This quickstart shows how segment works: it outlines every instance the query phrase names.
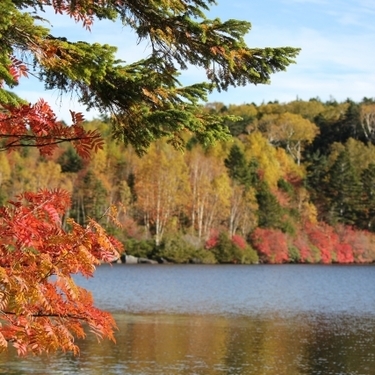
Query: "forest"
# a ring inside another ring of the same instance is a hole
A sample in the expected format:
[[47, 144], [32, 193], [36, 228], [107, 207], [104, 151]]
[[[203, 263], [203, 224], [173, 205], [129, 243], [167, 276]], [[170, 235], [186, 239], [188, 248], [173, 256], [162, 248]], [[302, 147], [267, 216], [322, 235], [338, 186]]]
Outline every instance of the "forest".
[[[26, 147], [0, 153], [0, 205], [13, 200], [24, 191], [36, 192], [42, 189], [63, 189], [71, 193], [71, 205], [64, 215], [63, 226], [69, 226], [69, 217], [83, 226], [90, 219], [94, 219], [123, 244], [127, 255], [177, 263], [357, 263], [374, 262], [375, 256], [375, 100], [366, 98], [359, 103], [351, 101], [338, 102], [333, 99], [325, 102], [316, 97], [307, 101], [298, 99], [288, 103], [271, 102], [260, 104], [226, 105], [222, 103], [209, 103], [204, 106], [203, 113], [221, 116], [232, 137], [206, 145], [190, 135], [186, 135], [184, 151], [162, 139], [150, 144], [146, 154], [114, 138], [106, 117], [85, 122], [84, 128], [89, 132], [98, 128], [104, 140], [104, 146], [89, 159], [83, 159], [68, 142], [49, 155], [41, 155], [36, 148]], [[116, 219], [120, 226], [115, 226], [105, 214], [109, 207], [116, 207]]]
[[[176, 262], [259, 262], [258, 256], [250, 241], [261, 221], [257, 192], [262, 192], [263, 176], [257, 177], [254, 186], [228, 175], [225, 160], [230, 160], [230, 144], [214, 143], [230, 139], [228, 121], [238, 126], [239, 117], [205, 107], [209, 93], [238, 86], [269, 84], [272, 74], [284, 71], [296, 60], [301, 48], [288, 46], [270, 47], [250, 47], [244, 38], [251, 28], [249, 20], [209, 18], [210, 7], [217, 5], [215, 0], [2, 0], [0, 10], [0, 254], [0, 352], [14, 347], [18, 355], [50, 353], [60, 350], [79, 354], [76, 339], [86, 337], [86, 328], [99, 339], [115, 340], [116, 321], [110, 314], [96, 307], [92, 293], [76, 284], [73, 275], [92, 277], [98, 265], [118, 259], [123, 252]], [[89, 31], [104, 22], [114, 22], [120, 31], [127, 28], [136, 43], [147, 42], [151, 48], [138, 55], [128, 51], [131, 59], [142, 55], [138, 61], [126, 62], [111, 39], [100, 41], [91, 39]], [[44, 95], [44, 91], [56, 93], [65, 109], [71, 111], [66, 123], [60, 122]], [[14, 90], [18, 86], [31, 88], [34, 83], [23, 85], [27, 78], [35, 79], [44, 85], [39, 100], [30, 102], [24, 91]], [[83, 111], [93, 110], [104, 118], [85, 123], [83, 114], [70, 109], [68, 97], [77, 100]], [[184, 86], [178, 77], [189, 67], [196, 67], [206, 77]], [[239, 211], [234, 214], [230, 232], [227, 222], [231, 208], [231, 195], [240, 194]], [[82, 41], [68, 24], [69, 20], [85, 32]], [[58, 17], [64, 28], [53, 28]], [[266, 199], [274, 195], [269, 189]]]

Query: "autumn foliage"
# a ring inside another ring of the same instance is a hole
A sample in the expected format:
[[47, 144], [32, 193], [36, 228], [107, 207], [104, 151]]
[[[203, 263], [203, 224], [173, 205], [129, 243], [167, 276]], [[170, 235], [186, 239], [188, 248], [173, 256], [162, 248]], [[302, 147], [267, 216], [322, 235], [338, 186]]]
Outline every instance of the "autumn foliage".
[[251, 242], [254, 248], [259, 254], [261, 262], [268, 263], [286, 263], [290, 262], [307, 263], [322, 263], [326, 264], [337, 263], [361, 263], [372, 262], [374, 258], [375, 244], [374, 237], [372, 233], [366, 231], [356, 230], [349, 226], [340, 225], [335, 227], [330, 226], [325, 223], [306, 223], [298, 229], [297, 233], [290, 235], [274, 229], [258, 228], [254, 231], [251, 237]]
[[62, 229], [61, 222], [62, 216], [70, 204], [70, 197], [66, 192], [59, 190], [54, 191], [41, 191], [37, 193], [25, 193], [15, 201], [0, 209], [0, 246], [1, 312], [0, 349], [4, 350], [9, 342], [16, 348], [19, 354], [50, 352], [59, 349], [77, 352], [78, 348], [74, 342], [74, 338], [86, 336], [82, 324], [87, 323], [91, 331], [99, 337], [107, 337], [114, 340], [113, 333], [115, 322], [109, 314], [94, 307], [91, 293], [75, 284], [72, 275], [80, 273], [86, 277], [92, 277], [96, 267], [102, 261], [110, 261], [118, 256], [119, 243], [106, 235], [103, 229], [94, 221], [90, 221], [84, 228], [71, 220], [68, 222], [70, 229], [66, 231]]
[[8, 150], [12, 150], [24, 147], [37, 147], [42, 155], [51, 155], [59, 143], [70, 142], [75, 148], [78, 154], [84, 158], [88, 158], [91, 152], [96, 151], [103, 147], [103, 141], [97, 130], [86, 131], [82, 126], [84, 119], [81, 113], [71, 112], [72, 124], [68, 126], [57, 120], [55, 115], [48, 103], [41, 99], [36, 104], [23, 104], [19, 106], [3, 106], [0, 112], [0, 137], [3, 141], [0, 146], [0, 151]]
[[283, 263], [288, 262], [289, 258], [288, 253], [288, 246], [287, 241], [286, 234], [278, 230], [273, 229], [257, 228], [252, 235], [252, 242], [254, 247], [256, 248], [260, 255], [261, 260], [268, 263]]
[[258, 263], [258, 256], [254, 250], [249, 246], [244, 238], [238, 235], [235, 235], [230, 238], [227, 233], [223, 232], [219, 233], [216, 231], [212, 231], [211, 235], [205, 243], [205, 249], [211, 252], [219, 263], [247, 264], [252, 263]]
[[[80, 274], [86, 277], [92, 277], [96, 266], [103, 262], [108, 262], [118, 258], [122, 245], [108, 235], [98, 223], [90, 219], [84, 227], [70, 219], [66, 221], [64, 230], [62, 223], [65, 214], [71, 205], [70, 194], [60, 188], [52, 191], [42, 190], [35, 193], [29, 192], [23, 193], [0, 209], [0, 351], [5, 350], [10, 342], [21, 356], [31, 352], [37, 354], [59, 350], [79, 352], [74, 340], [85, 336], [85, 324], [99, 338], [107, 338], [114, 340], [113, 332], [116, 326], [111, 315], [96, 308], [91, 293], [75, 284], [72, 274]], [[82, 114], [71, 112], [72, 124], [67, 126], [57, 120], [49, 105], [41, 99], [35, 104], [3, 105], [0, 112], [0, 150], [10, 152], [20, 148], [29, 147], [36, 147], [42, 156], [51, 155], [59, 143], [70, 142], [81, 157], [86, 158], [102, 147], [103, 142], [97, 130], [87, 131], [82, 126], [84, 120]], [[8, 69], [15, 80], [22, 74], [26, 74], [23, 66], [13, 59], [13, 65]]]
[[[240, 84], [268, 82], [271, 73], [282, 70], [292, 63], [299, 50], [292, 47], [260, 49], [249, 49], [242, 38], [250, 28], [250, 22], [231, 20], [222, 24], [219, 20], [209, 21], [204, 15], [213, 1], [192, 1], [187, 8], [185, 2], [166, 2], [145, 4], [141, 1], [23, 0], [17, 1], [3, 0], [0, 9], [0, 151], [13, 151], [26, 148], [37, 148], [42, 157], [50, 157], [59, 144], [69, 142], [74, 148], [79, 157], [85, 159], [102, 148], [103, 142], [97, 129], [88, 130], [83, 127], [84, 118], [81, 113], [71, 112], [71, 123], [67, 125], [57, 120], [49, 104], [42, 99], [33, 104], [27, 103], [11, 91], [25, 77], [32, 75], [44, 83], [46, 89], [74, 95], [88, 109], [95, 108], [112, 119], [116, 137], [133, 145], [140, 155], [157, 139], [167, 137], [176, 148], [184, 145], [183, 131], [197, 135], [205, 145], [216, 139], [226, 139], [229, 135], [221, 117], [206, 115], [198, 103], [205, 100], [213, 85], [222, 90]], [[62, 189], [42, 190], [18, 194], [13, 191], [9, 202], [0, 208], [0, 352], [11, 343], [20, 354], [49, 352], [59, 349], [78, 352], [74, 337], [84, 337], [83, 323], [87, 323], [96, 336], [113, 339], [114, 322], [110, 315], [95, 308], [90, 293], [76, 285], [71, 275], [79, 273], [87, 277], [92, 276], [96, 265], [116, 259], [122, 244], [109, 237], [101, 226], [84, 212], [77, 222], [70, 218], [68, 212], [72, 207], [69, 194]], [[51, 23], [44, 18], [48, 10], [69, 17], [90, 31], [94, 20], [120, 20], [131, 27], [140, 40], [152, 40], [152, 55], [127, 66], [115, 57], [116, 48], [105, 44], [69, 41], [66, 37], [54, 36]], [[179, 69], [185, 69], [189, 63], [203, 68], [207, 74], [207, 82], [182, 88], [177, 79]], [[161, 215], [159, 210], [148, 222], [157, 227], [161, 237], [167, 220], [163, 218], [173, 208], [170, 204]], [[1, 202], [10, 198], [1, 191]], [[0, 185], [6, 180], [0, 170]], [[97, 199], [93, 191], [89, 198]], [[175, 195], [172, 189], [167, 198]], [[81, 198], [80, 209], [84, 206]], [[164, 185], [171, 187], [170, 181]]]

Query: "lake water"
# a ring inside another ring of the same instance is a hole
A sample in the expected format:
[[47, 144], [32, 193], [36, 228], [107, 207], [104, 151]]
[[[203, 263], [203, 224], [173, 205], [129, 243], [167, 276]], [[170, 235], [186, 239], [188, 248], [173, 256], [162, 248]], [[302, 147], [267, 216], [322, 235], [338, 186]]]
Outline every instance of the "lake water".
[[113, 312], [119, 329], [116, 335], [117, 345], [106, 341], [99, 344], [92, 336], [80, 343], [81, 353], [78, 357], [66, 354], [20, 359], [11, 352], [0, 356], [0, 374], [64, 374], [187, 375], [349, 375], [375, 375], [375, 266], [275, 265], [234, 266], [162, 265], [115, 265], [99, 267], [93, 280], [78, 279], [79, 284], [93, 291], [98, 306]]

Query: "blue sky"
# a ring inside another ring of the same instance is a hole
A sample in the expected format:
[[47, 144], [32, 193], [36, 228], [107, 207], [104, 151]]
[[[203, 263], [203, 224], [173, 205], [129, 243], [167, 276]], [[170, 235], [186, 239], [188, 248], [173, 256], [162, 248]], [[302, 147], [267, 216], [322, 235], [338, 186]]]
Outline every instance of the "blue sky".
[[[218, 5], [212, 8], [209, 16], [224, 19], [232, 18], [251, 21], [252, 29], [245, 39], [250, 47], [267, 47], [290, 46], [303, 48], [295, 63], [285, 71], [272, 75], [271, 84], [232, 88], [225, 92], [211, 94], [209, 101], [219, 101], [226, 104], [259, 103], [271, 101], [287, 102], [299, 98], [305, 100], [318, 97], [324, 101], [332, 99], [342, 101], [348, 98], [359, 102], [363, 97], [375, 97], [375, 0], [369, 0], [233, 0], [218, 0]], [[134, 61], [147, 55], [147, 44], [138, 45], [134, 34], [119, 23], [96, 21], [90, 33], [67, 18], [46, 13], [52, 24], [52, 34], [56, 36], [65, 36], [72, 40], [84, 40], [110, 44], [118, 47], [118, 57], [128, 62]], [[57, 92], [45, 92], [42, 85], [31, 79], [23, 79], [16, 91], [22, 97], [33, 102], [42, 97], [48, 100], [59, 118], [69, 119], [68, 110], [85, 111], [77, 102], [75, 97], [67, 96], [60, 98]], [[204, 73], [194, 68], [183, 73], [181, 80], [187, 84], [204, 80]], [[91, 112], [86, 114], [87, 119], [95, 117], [96, 113]]]

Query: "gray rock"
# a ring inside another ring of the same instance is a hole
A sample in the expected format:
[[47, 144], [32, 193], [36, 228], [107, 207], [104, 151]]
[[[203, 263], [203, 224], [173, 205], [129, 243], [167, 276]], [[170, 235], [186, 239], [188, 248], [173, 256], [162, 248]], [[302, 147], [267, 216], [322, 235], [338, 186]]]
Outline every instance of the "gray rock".
[[135, 264], [139, 263], [138, 258], [134, 256], [130, 255], [125, 255], [124, 260], [126, 261], [123, 263], [130, 264]]

